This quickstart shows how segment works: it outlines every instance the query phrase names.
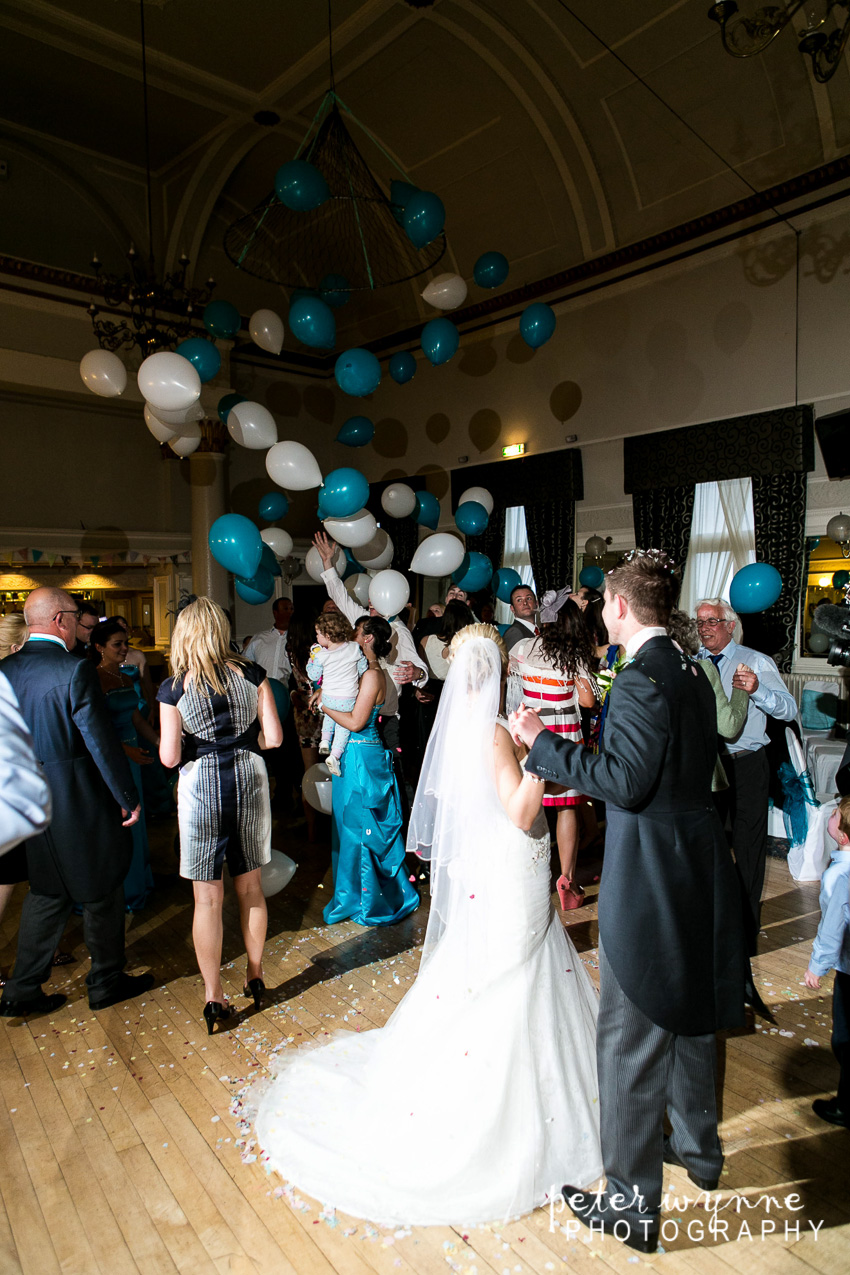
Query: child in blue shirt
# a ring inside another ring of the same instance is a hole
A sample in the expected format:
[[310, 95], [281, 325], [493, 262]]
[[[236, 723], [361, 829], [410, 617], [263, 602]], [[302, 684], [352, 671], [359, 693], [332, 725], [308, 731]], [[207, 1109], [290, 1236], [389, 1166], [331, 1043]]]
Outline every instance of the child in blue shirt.
[[832, 1124], [850, 1129], [850, 894], [850, 796], [844, 796], [828, 822], [828, 832], [836, 844], [822, 878], [820, 897], [821, 919], [805, 978], [806, 987], [819, 990], [821, 977], [834, 968], [832, 1049], [840, 1068], [837, 1096], [831, 1099], [816, 1099], [812, 1105], [815, 1115]]

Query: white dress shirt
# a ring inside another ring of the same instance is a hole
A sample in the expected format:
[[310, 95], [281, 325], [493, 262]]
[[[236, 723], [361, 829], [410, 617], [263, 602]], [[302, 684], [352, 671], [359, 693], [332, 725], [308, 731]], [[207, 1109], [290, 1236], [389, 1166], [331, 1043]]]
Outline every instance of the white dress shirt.
[[[748, 715], [737, 738], [725, 741], [729, 753], [756, 751], [768, 743], [768, 737], [765, 727], [766, 716], [771, 716], [781, 721], [794, 721], [797, 715], [797, 703], [787, 689], [773, 660], [765, 654], [730, 641], [718, 654], [721, 658], [716, 665], [727, 699], [731, 694], [733, 677], [739, 663], [747, 665], [758, 677], [759, 686], [749, 697]], [[712, 653], [702, 646], [697, 656], [701, 659], [712, 659]]]
[[[397, 686], [398, 664], [407, 661], [416, 666], [420, 671], [413, 684], [423, 686], [429, 676], [429, 670], [427, 664], [418, 652], [409, 629], [399, 619], [389, 621], [393, 634], [391, 641], [391, 651], [382, 663]], [[350, 596], [343, 582], [333, 567], [322, 573], [322, 580], [325, 584], [330, 597], [352, 624], [369, 612], [358, 601]]]
[[243, 653], [244, 657], [260, 665], [269, 677], [274, 677], [287, 686], [292, 670], [287, 648], [287, 632], [273, 627], [254, 636]]
[[634, 633], [626, 644], [625, 648], [626, 658], [631, 660], [646, 642], [657, 636], [668, 636], [666, 627], [662, 626], [647, 626]]
[[0, 855], [24, 840], [44, 830], [51, 820], [51, 800], [49, 788], [34, 754], [32, 737], [20, 713], [16, 698], [7, 678], [0, 672]]

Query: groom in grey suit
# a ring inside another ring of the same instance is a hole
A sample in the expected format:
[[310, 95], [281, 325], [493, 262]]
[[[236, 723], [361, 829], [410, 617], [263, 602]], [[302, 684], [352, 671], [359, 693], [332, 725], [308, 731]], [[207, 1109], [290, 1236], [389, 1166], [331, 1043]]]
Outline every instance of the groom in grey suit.
[[[513, 737], [531, 748], [525, 767], [533, 773], [608, 803], [605, 860], [599, 895], [600, 996], [597, 1044], [602, 1150], [608, 1185], [595, 1194], [564, 1185], [563, 1195], [577, 1217], [593, 1229], [609, 1232], [641, 1252], [657, 1248], [664, 1162], [682, 1165], [701, 1190], [715, 1189], [724, 1162], [718, 1137], [715, 1093], [716, 1031], [743, 1025], [749, 967], [741, 936], [741, 905], [734, 867], [712, 799], [711, 782], [718, 749], [714, 694], [702, 670], [670, 641], [665, 627], [678, 590], [672, 563], [658, 551], [637, 551], [607, 576], [603, 617], [612, 640], [625, 646], [628, 661], [613, 683], [600, 751], [596, 755], [547, 731], [533, 711], [523, 706], [510, 720]], [[673, 1128], [668, 1141], [663, 1130], [665, 1110]]]

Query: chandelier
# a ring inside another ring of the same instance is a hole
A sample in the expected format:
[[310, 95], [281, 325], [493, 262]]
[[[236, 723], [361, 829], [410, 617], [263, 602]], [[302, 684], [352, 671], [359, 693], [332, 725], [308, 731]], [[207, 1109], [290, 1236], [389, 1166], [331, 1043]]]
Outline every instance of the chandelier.
[[791, 22], [800, 10], [804, 11], [805, 29], [798, 34], [798, 48], [801, 53], [810, 57], [814, 76], [818, 82], [826, 83], [836, 71], [850, 34], [850, 0], [786, 0], [785, 5], [768, 5], [757, 8], [752, 16], [741, 14], [736, 0], [722, 0], [709, 9], [707, 17], [719, 25], [723, 47], [728, 54], [737, 58], [750, 58], [762, 53]]
[[144, 0], [139, 0], [141, 41], [148, 238], [147, 254], [143, 259], [132, 243], [127, 253], [129, 271], [121, 276], [105, 273], [96, 253], [91, 261], [97, 289], [106, 306], [119, 313], [115, 319], [105, 317], [94, 300], [88, 308], [95, 337], [100, 347], [114, 352], [119, 349], [139, 347], [143, 358], [159, 350], [170, 349], [192, 334], [196, 307], [203, 307], [211, 296], [216, 283], [211, 277], [202, 288], [189, 288], [185, 280], [190, 258], [182, 253], [176, 270], [159, 278], [156, 271], [153, 248], [152, 202]]

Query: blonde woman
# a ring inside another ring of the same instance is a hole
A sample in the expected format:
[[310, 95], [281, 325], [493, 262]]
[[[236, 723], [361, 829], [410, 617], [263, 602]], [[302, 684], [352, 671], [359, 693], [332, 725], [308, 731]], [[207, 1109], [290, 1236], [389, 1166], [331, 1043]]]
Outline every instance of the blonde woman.
[[0, 660], [21, 649], [27, 640], [29, 633], [23, 614], [12, 612], [0, 618]]
[[267, 774], [259, 750], [279, 747], [283, 733], [265, 670], [230, 650], [230, 624], [222, 608], [204, 596], [189, 603], [178, 615], [171, 644], [172, 676], [165, 679], [159, 690], [161, 738], [160, 759], [165, 767], [181, 766], [178, 799], [182, 876], [193, 881], [195, 901], [193, 940], [205, 988], [204, 1017], [211, 1035], [216, 1021], [230, 1016], [221, 983], [223, 867], [226, 861], [236, 890], [247, 957], [246, 993], [259, 1006], [264, 992], [262, 961], [268, 914], [260, 880], [260, 867], [271, 858], [271, 818]]

